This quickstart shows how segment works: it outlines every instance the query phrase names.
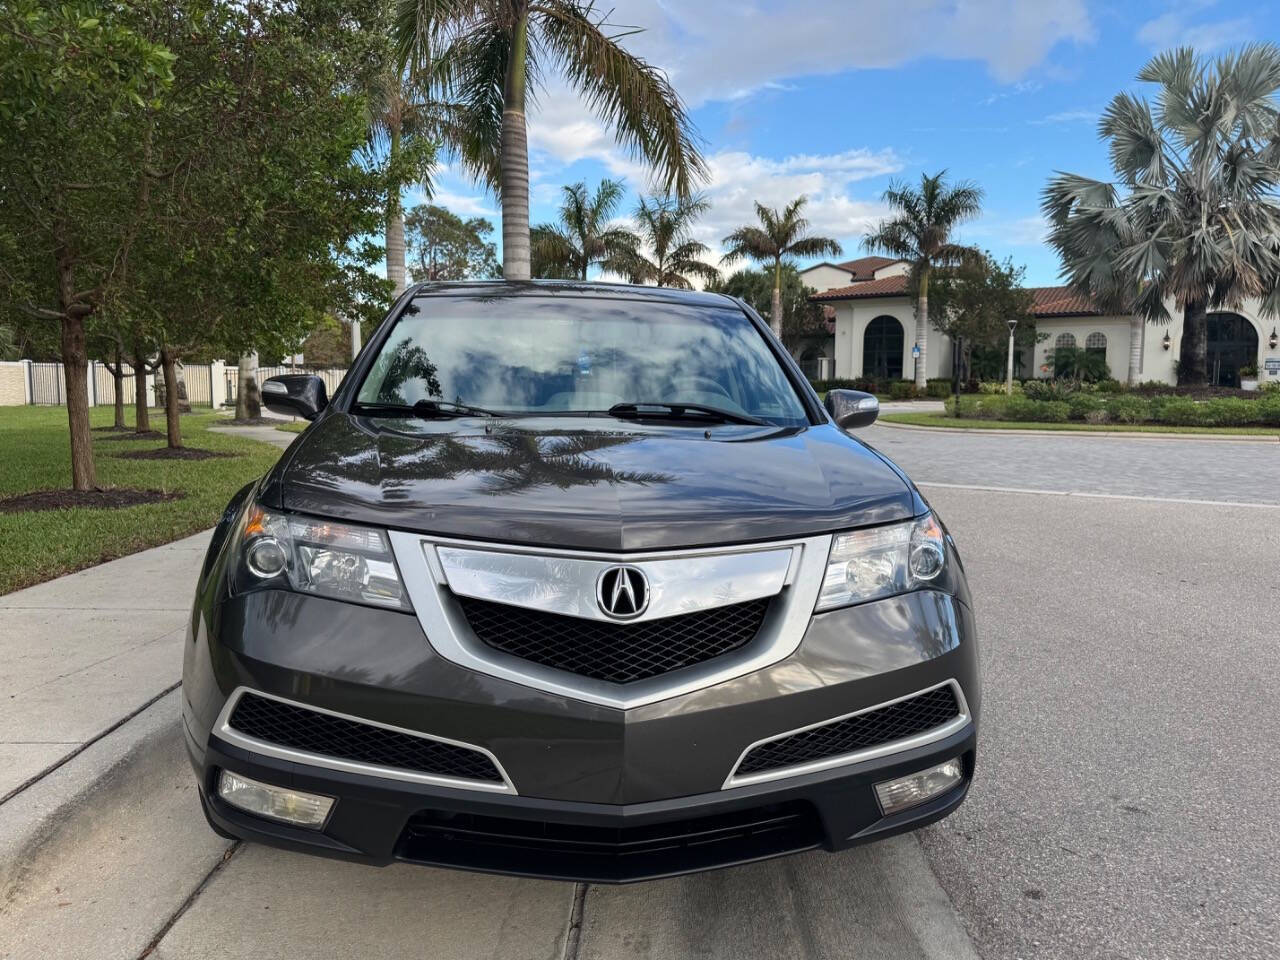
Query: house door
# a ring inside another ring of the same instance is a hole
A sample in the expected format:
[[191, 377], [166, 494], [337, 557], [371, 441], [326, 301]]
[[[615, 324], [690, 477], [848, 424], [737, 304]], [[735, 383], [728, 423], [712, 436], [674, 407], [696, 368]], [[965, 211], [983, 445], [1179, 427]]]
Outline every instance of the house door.
[[1258, 351], [1258, 335], [1251, 322], [1237, 313], [1212, 313], [1207, 316], [1207, 369], [1209, 384], [1221, 386], [1240, 387], [1239, 369], [1243, 366], [1256, 363]]
[[904, 331], [901, 323], [894, 317], [885, 315], [873, 319], [868, 325], [864, 334], [862, 376], [880, 379], [901, 379], [903, 374], [903, 359]]

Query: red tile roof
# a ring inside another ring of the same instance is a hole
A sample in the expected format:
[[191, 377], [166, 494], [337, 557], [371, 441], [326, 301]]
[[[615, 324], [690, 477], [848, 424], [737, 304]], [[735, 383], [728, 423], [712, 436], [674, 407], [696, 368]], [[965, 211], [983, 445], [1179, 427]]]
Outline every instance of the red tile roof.
[[908, 275], [896, 275], [874, 280], [868, 280], [814, 294], [810, 299], [815, 301], [842, 300], [907, 295]]
[[834, 265], [851, 273], [853, 281], [873, 280], [875, 271], [889, 265], [899, 262], [896, 258], [892, 258], [880, 256], [869, 256], [840, 263]]
[[1038, 317], [1082, 316], [1087, 315], [1094, 316], [1101, 315], [1101, 312], [1089, 297], [1067, 286], [1029, 288], [1032, 295], [1032, 314]]
[[[1102, 313], [1088, 297], [1067, 286], [1029, 288], [1032, 298], [1032, 315], [1044, 318], [1070, 316], [1098, 316]], [[836, 301], [909, 295], [907, 275], [897, 275], [836, 288], [812, 295], [810, 299], [814, 301]]]

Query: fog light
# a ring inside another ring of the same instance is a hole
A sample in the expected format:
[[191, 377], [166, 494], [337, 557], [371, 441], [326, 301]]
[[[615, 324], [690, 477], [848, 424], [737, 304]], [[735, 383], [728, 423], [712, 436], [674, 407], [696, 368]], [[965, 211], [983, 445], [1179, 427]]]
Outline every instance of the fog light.
[[894, 780], [876, 784], [875, 789], [883, 814], [888, 815], [919, 805], [949, 790], [961, 782], [964, 773], [961, 760], [957, 758], [930, 768]]
[[218, 795], [229, 804], [252, 814], [279, 821], [314, 829], [322, 827], [334, 803], [333, 798], [291, 790], [260, 782], [223, 770], [219, 776]]

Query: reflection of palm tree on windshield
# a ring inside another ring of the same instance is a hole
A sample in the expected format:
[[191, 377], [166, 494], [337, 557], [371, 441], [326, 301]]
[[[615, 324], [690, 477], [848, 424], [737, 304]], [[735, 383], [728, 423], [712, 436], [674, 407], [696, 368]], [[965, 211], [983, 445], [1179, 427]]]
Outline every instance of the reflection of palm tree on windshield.
[[487, 474], [482, 481], [483, 492], [493, 495], [511, 494], [549, 486], [564, 490], [578, 486], [602, 484], [664, 484], [674, 478], [664, 473], [620, 470], [589, 456], [594, 452], [635, 442], [635, 437], [617, 434], [538, 434], [509, 431], [482, 437], [434, 436], [422, 439], [422, 457], [410, 456], [386, 458], [384, 483], [391, 497], [398, 481], [409, 483], [422, 479], [449, 480], [466, 473]]
[[407, 382], [414, 380], [422, 381], [422, 395], [414, 400], [424, 397], [439, 397], [440, 386], [436, 376], [436, 366], [431, 362], [423, 348], [406, 339], [401, 341], [393, 350], [380, 354], [370, 379], [379, 384], [376, 402], [392, 404], [410, 404], [402, 389]]

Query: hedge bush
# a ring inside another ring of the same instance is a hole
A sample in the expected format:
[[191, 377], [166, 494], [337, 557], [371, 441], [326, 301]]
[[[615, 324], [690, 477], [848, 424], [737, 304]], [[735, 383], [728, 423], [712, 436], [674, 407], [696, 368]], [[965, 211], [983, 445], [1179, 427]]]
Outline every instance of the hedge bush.
[[1146, 422], [1151, 416], [1151, 407], [1149, 402], [1141, 397], [1121, 394], [1108, 399], [1106, 406], [1107, 414], [1112, 421], [1120, 423], [1135, 424]]
[[1089, 414], [1106, 410], [1106, 402], [1103, 397], [1093, 393], [1085, 393], [1081, 392], [1070, 396], [1068, 401], [1069, 415], [1071, 420], [1086, 420]]

